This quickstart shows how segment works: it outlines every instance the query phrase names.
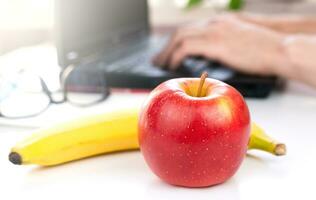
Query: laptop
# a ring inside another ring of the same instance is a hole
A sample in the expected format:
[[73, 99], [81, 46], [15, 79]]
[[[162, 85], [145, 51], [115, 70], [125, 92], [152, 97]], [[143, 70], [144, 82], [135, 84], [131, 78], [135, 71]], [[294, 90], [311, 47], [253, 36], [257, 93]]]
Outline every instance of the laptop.
[[93, 76], [102, 74], [105, 78], [107, 87], [116, 88], [145, 89], [152, 89], [161, 83], [167, 80], [180, 77], [199, 77], [203, 71], [207, 71], [210, 78], [214, 78], [225, 82], [233, 86], [238, 90], [246, 97], [267, 97], [276, 85], [277, 81], [277, 77], [265, 77], [242, 74], [225, 66], [220, 63], [205, 59], [201, 57], [189, 57], [185, 59], [178, 71], [169, 71], [153, 66], [151, 60], [154, 55], [159, 52], [168, 40], [168, 36], [153, 36], [150, 31], [148, 5], [146, 0], [56, 0], [55, 9], [56, 43], [59, 65], [64, 68], [70, 65], [76, 65], [75, 74], [76, 74], [71, 82], [75, 88], [87, 88], [100, 87], [99, 83]]

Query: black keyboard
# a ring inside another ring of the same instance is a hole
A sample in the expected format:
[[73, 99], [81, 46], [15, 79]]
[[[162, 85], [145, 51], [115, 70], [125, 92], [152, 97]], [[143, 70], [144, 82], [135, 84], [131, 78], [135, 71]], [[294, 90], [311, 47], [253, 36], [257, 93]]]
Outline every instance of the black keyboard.
[[[151, 51], [147, 51], [145, 52], [139, 53], [111, 64], [106, 64], [99, 61], [99, 64], [91, 63], [90, 66], [86, 66], [82, 69], [97, 69], [103, 71], [108, 86], [122, 88], [146, 88], [151, 89], [163, 82], [172, 78], [187, 77], [199, 77], [204, 71], [208, 71], [209, 77], [223, 81], [233, 86], [241, 92], [245, 97], [266, 97], [276, 85], [277, 81], [276, 77], [266, 77], [249, 75], [237, 72], [219, 63], [201, 58], [190, 57], [184, 60], [182, 66], [175, 72], [167, 71], [152, 65], [151, 59], [155, 52]], [[84, 76], [91, 86], [96, 85], [94, 75], [90, 75], [86, 72], [80, 72], [80, 66], [77, 74]], [[81, 86], [82, 82], [81, 81], [76, 84]], [[92, 67], [96, 65], [98, 66], [96, 68]], [[100, 72], [95, 71], [98, 75]], [[82, 79], [76, 78], [78, 80]]]
[[220, 63], [200, 58], [189, 57], [184, 60], [181, 67], [178, 70], [179, 73], [184, 74], [187, 76], [196, 77], [200, 77], [203, 72], [205, 71], [208, 73], [208, 77], [216, 79], [223, 81], [227, 81], [233, 78], [235, 74], [235, 71], [220, 64]]
[[106, 73], [135, 74], [139, 74], [155, 76], [164, 76], [171, 72], [168, 72], [160, 68], [153, 65], [151, 60], [152, 58], [158, 51], [158, 50], [154, 48], [146, 51], [135, 54], [134, 55], [127, 58], [123, 59], [108, 66], [104, 67]]

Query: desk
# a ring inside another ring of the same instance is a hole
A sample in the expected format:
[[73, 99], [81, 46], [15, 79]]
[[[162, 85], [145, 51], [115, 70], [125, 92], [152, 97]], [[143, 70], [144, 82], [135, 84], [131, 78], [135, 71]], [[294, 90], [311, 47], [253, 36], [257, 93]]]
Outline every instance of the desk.
[[237, 199], [245, 200], [290, 199], [316, 199], [314, 183], [316, 179], [316, 148], [315, 144], [316, 138], [315, 132], [316, 112], [316, 91], [305, 90], [296, 84], [292, 84], [283, 92], [274, 94], [267, 100], [246, 99], [251, 111], [252, 119], [260, 124], [271, 134], [288, 145], [288, 155], [284, 157], [274, 157], [268, 154], [260, 152], [250, 152], [233, 178], [223, 184], [214, 187], [199, 189], [188, 189], [171, 186], [160, 181], [147, 167], [139, 151], [110, 154], [91, 158], [55, 167], [45, 168], [34, 166], [15, 166], [8, 162], [7, 155], [11, 146], [16, 142], [32, 132], [35, 127], [57, 122], [56, 115], [64, 117], [59, 120], [76, 116], [101, 112], [111, 109], [133, 105], [139, 106], [146, 97], [146, 94], [134, 94], [120, 93], [112, 95], [109, 100], [97, 106], [84, 109], [78, 109], [66, 104], [52, 107], [44, 114], [37, 119], [21, 121], [20, 126], [8, 125], [7, 121], [0, 121], [0, 200], [31, 199], [86, 199], [106, 199], [110, 200], [119, 199], [191, 199], [217, 200], [222, 199], [232, 200]]

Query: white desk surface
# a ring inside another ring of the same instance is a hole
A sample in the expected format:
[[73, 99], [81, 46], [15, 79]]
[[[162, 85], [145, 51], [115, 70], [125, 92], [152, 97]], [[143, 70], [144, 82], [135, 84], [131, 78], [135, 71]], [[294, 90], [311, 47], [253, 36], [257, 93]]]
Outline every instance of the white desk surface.
[[245, 159], [237, 173], [226, 183], [213, 187], [201, 189], [190, 189], [171, 186], [162, 182], [148, 169], [139, 151], [110, 154], [87, 159], [55, 167], [45, 168], [34, 166], [13, 166], [7, 159], [7, 155], [11, 146], [18, 140], [31, 133], [34, 127], [58, 121], [56, 116], [64, 116], [58, 120], [70, 117], [100, 112], [119, 107], [127, 107], [133, 105], [140, 105], [146, 96], [145, 94], [115, 94], [107, 101], [97, 106], [81, 110], [66, 104], [53, 107], [44, 114], [36, 119], [16, 122], [21, 126], [10, 125], [4, 120], [0, 120], [0, 200], [31, 199], [94, 199], [105, 199], [109, 200], [120, 199], [137, 199], [141, 200], [156, 199], [217, 199], [225, 199], [229, 200], [238, 199], [246, 200], [289, 199], [316, 199], [315, 185], [316, 175], [316, 137], [315, 133], [316, 115], [316, 92], [302, 89], [293, 83], [285, 92], [276, 93], [266, 100], [247, 99], [251, 111], [252, 119], [260, 124], [272, 135], [288, 145], [288, 155], [284, 157], [276, 157], [260, 152], [251, 152]]

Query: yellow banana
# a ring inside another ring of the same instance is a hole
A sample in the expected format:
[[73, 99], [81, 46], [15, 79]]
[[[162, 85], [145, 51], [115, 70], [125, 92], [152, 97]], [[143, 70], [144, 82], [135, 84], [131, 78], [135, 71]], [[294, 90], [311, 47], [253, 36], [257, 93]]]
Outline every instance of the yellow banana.
[[56, 165], [71, 161], [76, 160], [95, 155], [111, 152], [124, 150], [139, 149], [137, 133], [138, 110], [134, 110], [127, 110], [98, 115], [79, 119], [46, 129], [40, 130], [30, 137], [13, 147], [9, 156], [10, 161], [16, 164], [36, 164], [46, 166]]
[[[49, 166], [56, 165], [92, 156], [111, 152], [135, 149], [139, 149], [137, 127], [139, 109], [118, 111], [74, 120], [48, 129], [40, 130], [25, 140], [13, 147], [9, 156], [9, 160], [15, 164], [36, 164], [44, 166]], [[251, 138], [249, 144], [249, 149], [258, 149], [270, 152], [279, 155], [283, 152], [278, 149], [278, 144], [265, 135], [261, 129], [254, 125], [252, 128]]]
[[256, 149], [268, 152], [278, 156], [285, 155], [286, 153], [286, 148], [285, 144], [280, 143], [273, 139], [264, 132], [264, 130], [255, 123], [253, 122], [251, 126], [251, 136], [249, 140], [248, 146], [248, 150], [252, 149]]

